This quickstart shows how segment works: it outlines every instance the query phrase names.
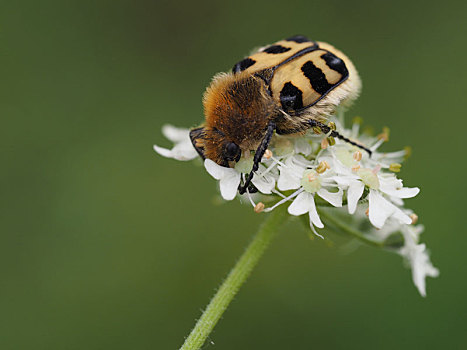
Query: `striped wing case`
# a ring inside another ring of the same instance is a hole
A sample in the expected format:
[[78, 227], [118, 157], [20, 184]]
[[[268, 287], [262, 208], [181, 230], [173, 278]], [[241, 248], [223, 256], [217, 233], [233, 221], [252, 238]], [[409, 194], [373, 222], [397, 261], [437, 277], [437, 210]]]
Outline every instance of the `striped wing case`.
[[349, 73], [344, 61], [346, 57], [331, 46], [325, 43], [311, 41], [303, 36], [296, 36], [281, 41], [261, 49], [257, 52], [235, 64], [233, 68], [233, 73], [248, 72], [259, 76], [266, 80], [270, 93], [276, 101], [286, 112], [299, 112], [311, 107], [348, 78]]

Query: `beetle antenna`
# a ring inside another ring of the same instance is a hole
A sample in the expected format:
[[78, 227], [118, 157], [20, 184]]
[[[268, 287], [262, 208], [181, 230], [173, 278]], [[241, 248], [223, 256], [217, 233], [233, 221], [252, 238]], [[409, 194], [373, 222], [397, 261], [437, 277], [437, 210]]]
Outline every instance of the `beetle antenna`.
[[239, 185], [239, 194], [244, 194], [246, 191], [254, 175], [254, 172], [257, 171], [262, 158], [269, 145], [270, 141], [275, 130], [276, 126], [275, 122], [271, 120], [268, 125], [266, 134], [255, 153], [254, 158], [253, 167], [251, 171], [245, 181], [243, 186]]
[[338, 138], [357, 147], [366, 151], [369, 155], [371, 158], [372, 152], [372, 151], [366, 147], [355, 142], [347, 138], [336, 131], [331, 129], [331, 128], [323, 123], [320, 122], [315, 120], [310, 120], [309, 124], [310, 123], [311, 127], [317, 126], [318, 127], [322, 130], [322, 132], [326, 134], [330, 132], [330, 136]]

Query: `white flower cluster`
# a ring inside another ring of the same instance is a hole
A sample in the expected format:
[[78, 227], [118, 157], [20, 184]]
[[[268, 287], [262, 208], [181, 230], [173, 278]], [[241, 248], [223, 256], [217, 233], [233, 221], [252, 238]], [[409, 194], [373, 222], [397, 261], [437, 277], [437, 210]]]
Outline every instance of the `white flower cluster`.
[[[315, 234], [322, 238], [315, 228], [324, 228], [318, 208], [322, 206], [343, 207], [356, 221], [369, 220], [373, 228], [363, 233], [365, 239], [379, 243], [383, 247], [395, 251], [406, 259], [412, 267], [413, 280], [420, 293], [425, 296], [425, 276], [435, 277], [440, 273], [432, 266], [424, 244], [418, 244], [419, 236], [423, 229], [421, 225], [415, 226], [416, 215], [404, 207], [403, 199], [415, 197], [419, 192], [418, 188], [403, 187], [402, 181], [394, 173], [399, 171], [407, 151], [384, 153], [378, 152], [378, 148], [387, 139], [388, 133], [373, 137], [360, 133], [360, 123], [354, 123], [351, 129], [345, 129], [342, 122], [333, 117], [333, 122], [341, 134], [358, 143], [364, 145], [372, 151], [371, 157], [363, 150], [346, 142], [311, 131], [305, 135], [298, 137], [287, 137], [274, 135], [257, 171], [251, 182], [259, 192], [254, 194], [247, 192], [242, 196], [238, 194], [238, 186], [253, 167], [253, 155], [244, 155], [234, 168], [222, 167], [207, 158], [204, 163], [207, 172], [219, 182], [220, 192], [224, 200], [231, 200], [238, 196], [246, 199], [258, 211], [268, 212], [281, 205], [288, 205], [288, 213], [295, 216], [308, 214], [311, 228]], [[155, 151], [163, 156], [180, 160], [190, 160], [198, 157], [189, 137], [189, 130], [166, 125], [162, 130], [164, 135], [175, 144], [171, 150], [154, 146]], [[398, 245], [384, 245], [386, 241], [397, 233], [402, 238]], [[263, 202], [271, 204], [267, 208]]]

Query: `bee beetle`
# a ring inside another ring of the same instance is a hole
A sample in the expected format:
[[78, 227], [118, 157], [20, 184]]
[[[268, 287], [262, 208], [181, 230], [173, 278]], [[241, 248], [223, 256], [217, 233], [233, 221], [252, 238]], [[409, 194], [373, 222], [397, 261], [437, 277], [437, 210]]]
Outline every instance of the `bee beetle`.
[[243, 184], [239, 186], [239, 193], [243, 194], [247, 189], [254, 174], [268, 146], [274, 132], [281, 135], [290, 134], [303, 134], [311, 128], [317, 127], [322, 131], [364, 149], [371, 155], [371, 151], [349, 140], [325, 124], [327, 118], [334, 113], [338, 105], [345, 106], [357, 98], [361, 88], [361, 81], [354, 66], [347, 56], [327, 43], [313, 41], [303, 36], [297, 35], [263, 48], [235, 64], [231, 72], [217, 74], [203, 96], [205, 124], [190, 131], [190, 137], [194, 147], [203, 159], [208, 158], [225, 167], [233, 167], [242, 155], [255, 151], [253, 167]]

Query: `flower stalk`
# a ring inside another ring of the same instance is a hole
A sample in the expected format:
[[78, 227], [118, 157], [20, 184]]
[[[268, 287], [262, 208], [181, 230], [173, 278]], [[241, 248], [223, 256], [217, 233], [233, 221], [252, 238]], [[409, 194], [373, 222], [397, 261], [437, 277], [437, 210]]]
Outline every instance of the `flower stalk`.
[[343, 232], [348, 234], [353, 237], [371, 246], [379, 247], [380, 248], [384, 247], [384, 242], [379, 242], [368, 238], [361, 232], [340, 220], [335, 217], [337, 216], [332, 215], [324, 209], [318, 207], [318, 211], [323, 220], [327, 221], [333, 224], [337, 228]]
[[214, 296], [191, 332], [180, 349], [181, 350], [196, 350], [201, 348], [217, 323], [241, 287], [245, 282], [274, 237], [276, 236], [278, 229], [286, 220], [286, 211], [282, 208], [267, 214], [265, 220], [252, 240], [240, 258], [230, 272]]

